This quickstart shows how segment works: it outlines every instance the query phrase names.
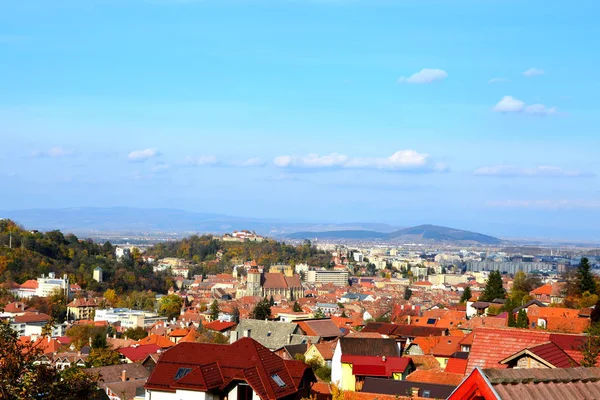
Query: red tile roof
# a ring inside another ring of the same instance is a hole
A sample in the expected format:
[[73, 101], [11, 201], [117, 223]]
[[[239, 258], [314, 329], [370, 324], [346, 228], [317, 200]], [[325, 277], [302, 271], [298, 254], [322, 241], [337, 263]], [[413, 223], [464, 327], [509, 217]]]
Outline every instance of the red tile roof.
[[551, 341], [543, 344], [531, 347], [523, 350], [504, 360], [503, 363], [509, 359], [512, 359], [523, 354], [529, 353], [540, 358], [555, 367], [560, 368], [570, 368], [578, 366], [580, 365], [572, 359], [568, 354]]
[[118, 349], [119, 353], [120, 353], [128, 359], [134, 362], [142, 361], [150, 354], [157, 353], [160, 349], [160, 347], [154, 344], [147, 345], [142, 345], [122, 348]]
[[551, 295], [552, 289], [552, 285], [550, 284], [546, 284], [530, 292], [531, 295]]
[[468, 361], [467, 359], [453, 358], [449, 358], [448, 361], [447, 365], [444, 371], [445, 372], [454, 373], [464, 375], [466, 371]]
[[[263, 400], [277, 399], [295, 394], [298, 390], [296, 383], [301, 380], [297, 377], [312, 373], [307, 365], [301, 368], [297, 361], [285, 361], [274, 353], [251, 338], [243, 338], [230, 345], [224, 345], [193, 343], [185, 343], [177, 345], [163, 354], [147, 382], [146, 388], [152, 390], [173, 392], [177, 389], [204, 391], [223, 388], [236, 379], [246, 381]], [[278, 385], [274, 377], [278, 378], [284, 384]]]
[[38, 284], [37, 280], [35, 280], [31, 279], [33, 280], [28, 280], [26, 281], [22, 284], [20, 286], [21, 289], [36, 289], [38, 288]]
[[414, 382], [421, 382], [437, 384], [446, 385], [451, 385], [456, 386], [460, 384], [464, 378], [463, 374], [458, 374], [454, 373], [444, 372], [429, 370], [417, 370], [407, 376], [406, 380]]
[[236, 326], [237, 325], [233, 322], [225, 322], [218, 320], [214, 321], [204, 325], [205, 328], [209, 330], [220, 332], [222, 332], [232, 328]]
[[142, 339], [137, 342], [137, 344], [142, 345], [154, 344], [159, 346], [161, 348], [165, 348], [174, 347], [172, 346], [176, 345], [167, 338], [166, 337], [154, 334], [152, 334]]
[[36, 313], [26, 312], [22, 315], [14, 316], [14, 322], [23, 324], [32, 323], [41, 323], [50, 321], [52, 319], [49, 315], [42, 313]]

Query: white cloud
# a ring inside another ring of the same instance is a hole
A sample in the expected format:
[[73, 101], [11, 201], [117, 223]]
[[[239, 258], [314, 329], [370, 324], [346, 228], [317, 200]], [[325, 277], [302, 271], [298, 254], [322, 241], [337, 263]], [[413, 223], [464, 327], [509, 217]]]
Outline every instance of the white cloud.
[[523, 101], [508, 95], [506, 95], [491, 109], [495, 112], [508, 113], [522, 113], [534, 116], [548, 116], [557, 115], [558, 111], [556, 107], [548, 107], [542, 104], [534, 104], [528, 105]]
[[218, 161], [216, 157], [212, 155], [207, 155], [209, 156], [205, 156], [193, 157], [189, 156], [185, 158], [184, 163], [191, 166], [206, 166], [215, 165], [219, 162]]
[[506, 78], [498, 77], [497, 77], [490, 79], [488, 82], [488, 84], [500, 83], [509, 82], [510, 80]]
[[596, 199], [585, 200], [577, 199], [576, 200], [570, 199], [559, 199], [557, 200], [545, 199], [539, 200], [508, 200], [490, 201], [486, 204], [491, 207], [508, 208], [546, 209], [554, 210], [563, 209], [600, 209], [600, 200]]
[[32, 152], [29, 156], [36, 158], [41, 158], [48, 157], [55, 158], [69, 156], [74, 154], [73, 150], [64, 149], [63, 147], [53, 147], [46, 151], [41, 151], [37, 150]]
[[525, 107], [525, 103], [522, 101], [515, 98], [511, 96], [504, 96], [495, 106], [492, 111], [499, 112], [522, 112]]
[[164, 172], [170, 169], [170, 165], [165, 163], [158, 163], [152, 167], [152, 171], [155, 172]]
[[261, 167], [266, 165], [265, 161], [257, 157], [253, 157], [246, 160], [234, 162], [230, 164], [233, 166], [238, 167]]
[[546, 116], [556, 115], [557, 111], [556, 107], [546, 107], [545, 105], [541, 104], [533, 104], [525, 107], [524, 111], [525, 113], [533, 115]]
[[397, 171], [445, 171], [448, 167], [439, 163], [433, 163], [428, 154], [420, 153], [413, 150], [400, 150], [388, 157], [382, 158], [371, 158], [351, 157], [337, 153], [322, 156], [316, 153], [312, 153], [305, 156], [298, 156], [284, 155], [276, 157], [273, 162], [276, 166], [283, 167], [312, 168], [342, 168], [375, 169]]
[[532, 67], [523, 72], [523, 76], [528, 77], [533, 77], [537, 76], [544, 75], [545, 71], [541, 69], [533, 67]]
[[425, 84], [430, 83], [436, 81], [445, 79], [448, 75], [445, 70], [439, 69], [422, 69], [422, 70], [414, 74], [409, 77], [402, 77], [398, 79], [398, 83], [419, 84]]
[[512, 165], [497, 165], [495, 166], [488, 166], [479, 168], [474, 171], [474, 175], [483, 176], [512, 177], [522, 176], [527, 177], [588, 177], [595, 176], [595, 174], [585, 172], [569, 170], [565, 170], [559, 167], [553, 166], [538, 166], [531, 168], [523, 168]]
[[128, 156], [128, 160], [134, 162], [138, 162], [153, 158], [157, 156], [158, 154], [157, 150], [153, 148], [149, 148], [147, 149], [139, 150], [135, 150], [129, 153]]

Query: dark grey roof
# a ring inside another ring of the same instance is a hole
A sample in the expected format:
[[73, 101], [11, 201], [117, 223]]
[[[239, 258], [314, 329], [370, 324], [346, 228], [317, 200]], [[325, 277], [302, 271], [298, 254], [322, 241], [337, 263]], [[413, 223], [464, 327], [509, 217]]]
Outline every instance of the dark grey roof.
[[320, 337], [302, 335], [298, 326], [296, 323], [290, 323], [271, 321], [245, 319], [241, 320], [236, 329], [238, 338], [242, 338], [245, 331], [250, 331], [249, 336], [264, 346], [272, 350], [276, 350], [288, 345], [297, 344], [308, 343], [309, 339], [313, 343], [318, 343]]
[[148, 378], [150, 372], [142, 365], [138, 363], [130, 363], [126, 364], [121, 364], [117, 365], [93, 368], [84, 369], [85, 372], [96, 374], [100, 374], [104, 383], [118, 382], [121, 381], [122, 371], [126, 370], [126, 377], [131, 380], [144, 379]]
[[426, 383], [409, 381], [386, 379], [366, 377], [363, 385], [362, 392], [375, 393], [381, 394], [406, 396], [411, 392], [412, 388], [419, 388], [419, 397], [423, 397], [425, 391], [429, 391], [429, 398], [442, 399], [447, 399], [456, 387], [451, 385], [446, 385]]
[[344, 355], [373, 356], [381, 357], [382, 356], [401, 356], [399, 348], [394, 339], [362, 338], [352, 338], [342, 337], [339, 342], [341, 347], [342, 353]]
[[517, 307], [513, 310], [513, 313], [516, 313], [520, 311], [521, 309], [526, 308], [527, 308], [532, 305], [536, 305], [540, 307], [545, 307], [547, 306], [543, 303], [535, 299], [533, 299], [521, 306]]

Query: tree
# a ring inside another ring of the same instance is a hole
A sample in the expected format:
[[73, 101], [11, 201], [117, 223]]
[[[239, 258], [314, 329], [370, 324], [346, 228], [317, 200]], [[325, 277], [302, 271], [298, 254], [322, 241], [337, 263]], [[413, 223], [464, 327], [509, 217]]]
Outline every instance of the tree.
[[235, 306], [232, 311], [232, 322], [239, 324], [240, 320], [240, 312], [238, 307], [236, 306]]
[[166, 316], [169, 320], [177, 318], [180, 314], [183, 303], [183, 299], [178, 295], [172, 294], [173, 295], [168, 295], [161, 298], [159, 308], [159, 313], [164, 316]]
[[589, 262], [588, 258], [583, 257], [577, 270], [577, 282], [580, 295], [587, 291], [590, 293], [596, 293], [596, 283], [593, 276]]
[[215, 321], [218, 320], [220, 311], [219, 306], [219, 305], [216, 299], [212, 302], [212, 303], [210, 307], [210, 313], [211, 321]]
[[301, 307], [297, 301], [295, 301], [293, 305], [293, 312], [301, 312], [303, 311]]
[[496, 299], [504, 299], [506, 296], [506, 292], [504, 288], [501, 275], [499, 271], [492, 271], [490, 274], [486, 284], [486, 286], [482, 294], [479, 298], [480, 301], [490, 302]]
[[599, 322], [600, 322], [600, 300], [598, 300], [598, 301], [595, 305], [590, 315], [591, 324], [595, 324]]
[[130, 328], [125, 331], [124, 334], [127, 338], [138, 341], [148, 336], [148, 332], [142, 327], [136, 327], [134, 328]]
[[592, 323], [586, 332], [586, 337], [580, 348], [582, 353], [583, 357], [581, 364], [582, 367], [595, 367], [597, 364], [597, 359], [600, 354], [600, 323]]
[[404, 300], [410, 300], [410, 299], [412, 296], [412, 290], [408, 287], [406, 287], [404, 293], [404, 297], [403, 295]]
[[271, 317], [271, 307], [268, 299], [265, 298], [257, 303], [250, 315], [250, 318], [254, 319], [263, 320], [267, 319]]
[[120, 353], [114, 350], [107, 348], [95, 348], [91, 350], [91, 351], [86, 361], [89, 367], [100, 367], [105, 366], [116, 365], [121, 364]]
[[321, 309], [322, 308], [317, 308], [317, 309], [314, 314], [314, 318], [317, 319], [322, 319], [326, 318], [325, 314], [324, 313]]
[[50, 366], [36, 363], [43, 354], [43, 350], [33, 342], [25, 341], [19, 341], [17, 332], [12, 329], [8, 323], [0, 322], [0, 399], [61, 399], [72, 400], [92, 397], [97, 391], [97, 384], [99, 377], [87, 374], [80, 370], [72, 368], [60, 371]]
[[508, 312], [507, 322], [507, 326], [510, 327], [516, 327], [516, 321], [514, 313], [511, 311]]
[[345, 313], [345, 309], [340, 316], [344, 318], [347, 318], [347, 314]]
[[529, 321], [525, 309], [521, 309], [517, 314], [516, 325], [514, 325], [518, 328], [522, 328], [525, 329], [529, 327]]
[[270, 306], [274, 306], [275, 304], [275, 302], [272, 294], [269, 299], [269, 302]]
[[460, 300], [460, 303], [464, 303], [463, 304], [469, 301], [472, 296], [472, 294], [471, 290], [469, 286], [466, 286], [464, 290]]
[[109, 289], [104, 293], [104, 297], [109, 304], [111, 305], [115, 305], [117, 301], [117, 295], [114, 289]]

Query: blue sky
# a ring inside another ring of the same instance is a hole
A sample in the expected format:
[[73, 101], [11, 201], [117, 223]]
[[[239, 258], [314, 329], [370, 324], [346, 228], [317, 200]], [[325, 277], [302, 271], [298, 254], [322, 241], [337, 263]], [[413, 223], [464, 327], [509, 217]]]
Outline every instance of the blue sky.
[[351, 222], [384, 222], [400, 225], [436, 223], [506, 236], [531, 236], [600, 239], [600, 114], [599, 85], [600, 7], [596, 2], [485, 0], [364, 0], [24, 0], [0, 3], [0, 187], [0, 209], [102, 206], [167, 207], [225, 214], [304, 221]]

